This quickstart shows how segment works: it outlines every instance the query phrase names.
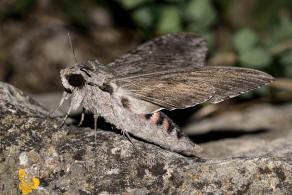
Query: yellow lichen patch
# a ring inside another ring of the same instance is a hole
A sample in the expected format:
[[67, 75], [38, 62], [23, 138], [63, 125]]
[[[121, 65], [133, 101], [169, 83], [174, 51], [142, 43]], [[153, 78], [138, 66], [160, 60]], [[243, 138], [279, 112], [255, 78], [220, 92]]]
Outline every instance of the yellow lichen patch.
[[39, 183], [40, 183], [38, 178], [34, 177], [29, 182], [27, 179], [27, 175], [24, 169], [20, 169], [18, 175], [19, 173], [19, 181], [20, 179], [19, 189], [21, 190], [24, 195], [26, 195], [32, 192], [33, 189], [37, 189], [39, 185]]

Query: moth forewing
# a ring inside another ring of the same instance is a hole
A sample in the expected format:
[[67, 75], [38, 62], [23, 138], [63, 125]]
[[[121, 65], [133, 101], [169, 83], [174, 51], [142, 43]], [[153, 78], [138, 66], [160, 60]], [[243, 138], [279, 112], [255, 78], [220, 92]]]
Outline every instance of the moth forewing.
[[235, 97], [248, 91], [253, 90], [268, 84], [275, 80], [272, 76], [266, 73], [257, 70], [244, 68], [228, 67], [215, 67], [213, 68], [218, 69], [218, 73], [217, 78], [219, 79], [214, 79], [214, 86], [216, 90], [215, 95], [208, 102], [214, 103], [218, 103], [223, 101], [226, 99]]
[[212, 103], [217, 103], [225, 99], [239, 95], [244, 92], [254, 89], [267, 84], [273, 81], [273, 77], [263, 72], [251, 69], [232, 67], [210, 67], [207, 66], [203, 67], [196, 67], [189, 71], [175, 70], [165, 71], [149, 74], [145, 74], [127, 77], [113, 79], [115, 83], [126, 91], [130, 92], [133, 96], [160, 106], [168, 110], [181, 109], [199, 104], [209, 100]]

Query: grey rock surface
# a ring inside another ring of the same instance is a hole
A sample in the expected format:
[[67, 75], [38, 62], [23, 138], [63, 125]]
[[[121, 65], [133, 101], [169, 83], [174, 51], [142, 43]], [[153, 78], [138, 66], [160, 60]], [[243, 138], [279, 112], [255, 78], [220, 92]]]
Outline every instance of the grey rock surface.
[[[0, 132], [1, 136], [0, 159], [0, 187], [1, 194], [21, 194], [19, 187], [20, 182], [18, 174], [23, 168], [27, 174], [27, 180], [37, 178], [40, 182], [36, 189], [32, 189], [32, 194], [208, 194], [292, 194], [292, 138], [291, 133], [271, 140], [265, 147], [248, 153], [221, 158], [191, 158], [167, 151], [151, 144], [133, 139], [135, 149], [128, 140], [121, 135], [110, 131], [98, 130], [97, 135], [97, 142], [94, 141], [94, 132], [88, 128], [80, 128], [73, 126], [66, 126], [59, 129], [60, 120], [48, 118], [46, 108], [10, 85], [0, 82]], [[220, 152], [221, 148], [217, 146], [216, 151]]]
[[196, 134], [209, 131], [213, 129], [222, 130], [230, 129], [237, 130], [243, 130], [247, 132], [255, 131], [253, 130], [258, 129], [271, 129], [275, 130], [282, 129], [291, 129], [292, 123], [292, 104], [286, 104], [279, 106], [274, 106], [266, 104], [261, 104], [257, 105], [254, 105], [242, 110], [236, 110], [222, 113], [222, 114], [207, 118], [200, 121], [194, 121], [194, 123], [189, 124], [184, 130], [189, 134]]
[[[194, 121], [184, 128], [186, 133], [191, 136], [198, 136], [196, 140], [201, 141], [201, 145], [205, 150], [201, 153], [201, 157], [208, 157], [212, 158], [225, 157], [237, 155], [241, 155], [247, 153], [251, 153], [267, 148], [270, 144], [279, 139], [286, 139], [291, 137], [292, 131], [292, 104], [287, 104], [276, 106], [265, 104], [260, 104], [256, 105], [250, 106], [243, 109], [230, 111], [221, 113], [198, 121]], [[202, 142], [202, 135], [203, 135], [203, 139], [207, 139], [207, 142]], [[216, 150], [221, 147], [220, 151]]]

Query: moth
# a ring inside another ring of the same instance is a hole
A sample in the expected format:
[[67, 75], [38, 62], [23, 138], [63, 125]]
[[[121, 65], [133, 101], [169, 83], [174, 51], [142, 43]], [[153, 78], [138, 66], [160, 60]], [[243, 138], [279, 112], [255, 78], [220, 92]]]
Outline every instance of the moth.
[[160, 111], [164, 109], [168, 110], [181, 109], [194, 106], [203, 102], [218, 103], [226, 99], [234, 97], [272, 82], [274, 78], [268, 74], [257, 70], [235, 67], [213, 66], [204, 66], [207, 53], [206, 41], [201, 37], [192, 33], [175, 33], [161, 36], [141, 45], [127, 54], [106, 65], [100, 63], [96, 60], [73, 65], [60, 71], [61, 80], [64, 88], [64, 94], [57, 108], [61, 106], [65, 99], [71, 98], [70, 107], [64, 119], [64, 122], [72, 110], [82, 107], [83, 111], [80, 123], [84, 120], [84, 112], [91, 112], [94, 116], [94, 128], [96, 132], [98, 117], [103, 117], [108, 122], [114, 125], [128, 136], [130, 134], [169, 150], [191, 156], [196, 155], [202, 149], [190, 140], [170, 118]]

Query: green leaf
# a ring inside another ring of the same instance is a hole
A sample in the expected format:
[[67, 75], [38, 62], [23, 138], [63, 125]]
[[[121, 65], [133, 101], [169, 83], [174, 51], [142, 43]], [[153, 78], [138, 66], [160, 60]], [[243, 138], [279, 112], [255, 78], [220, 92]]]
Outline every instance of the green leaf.
[[254, 68], [263, 68], [267, 66], [271, 63], [271, 58], [267, 51], [261, 48], [256, 48], [251, 50], [250, 50], [240, 53], [239, 58], [240, 63], [245, 67]]
[[292, 50], [288, 50], [290, 51], [283, 52], [280, 56], [280, 63], [284, 65], [284, 76], [286, 76], [292, 78]]
[[289, 51], [284, 52], [279, 56], [280, 58], [280, 63], [282, 64], [283, 68], [283, 70], [284, 76], [292, 78], [292, 50], [287, 50]]
[[153, 7], [142, 7], [142, 8], [135, 10], [132, 15], [134, 21], [140, 26], [144, 28], [149, 28], [153, 26], [155, 21], [155, 11]]
[[214, 23], [216, 19], [216, 11], [213, 6], [210, 0], [191, 0], [186, 4], [185, 9], [185, 16], [192, 21], [193, 25], [196, 25], [199, 31], [200, 30], [205, 29]]
[[281, 64], [288, 65], [292, 67], [292, 50], [289, 50], [289, 51], [282, 53], [280, 60]]
[[275, 20], [280, 14], [285, 12], [285, 2], [283, 2], [288, 0], [281, 0], [277, 1], [273, 0], [256, 0], [254, 5], [253, 3], [252, 8], [252, 21], [250, 21], [250, 23], [253, 27], [262, 32], [262, 31], [266, 32], [269, 31], [270, 27], [274, 25]]
[[233, 42], [236, 49], [240, 52], [244, 52], [249, 50], [256, 46], [256, 45], [258, 41], [258, 37], [256, 33], [250, 29], [245, 28], [238, 31], [236, 33], [233, 37]]
[[180, 15], [180, 11], [177, 7], [173, 6], [165, 6], [161, 11], [161, 13], [158, 24], [157, 28], [159, 33], [163, 34], [167, 33], [178, 32], [182, 30], [181, 23]]
[[240, 98], [251, 99], [254, 95], [254, 91], [249, 91], [240, 95]]
[[240, 95], [241, 98], [245, 98], [250, 99], [254, 97], [255, 95], [268, 96], [270, 93], [270, 87], [268, 86], [263, 86], [263, 87], [253, 90], [247, 92], [242, 94], [243, 95]]
[[282, 18], [280, 24], [278, 25], [274, 25], [272, 30], [271, 37], [271, 46], [275, 44], [278, 44], [283, 42], [292, 38], [292, 21], [288, 18]]
[[75, 24], [85, 28], [89, 26], [90, 22], [89, 22], [90, 20], [87, 13], [84, 8], [83, 8], [80, 0], [61, 0], [60, 2], [64, 12], [70, 19]]
[[170, 3], [179, 3], [183, 1], [180, 0], [163, 0]]
[[[0, 19], [12, 17], [20, 17], [30, 13], [35, 7], [35, 1], [33, 0], [20, 0], [16, 1], [12, 1], [11, 5], [3, 8], [0, 7]], [[5, 3], [4, 4], [5, 6]]]
[[150, 0], [118, 0], [123, 6], [123, 7], [127, 9], [131, 9], [139, 5], [148, 1]]
[[292, 65], [290, 64], [291, 65], [286, 65], [284, 69], [284, 75], [290, 78], [292, 78]]
[[259, 88], [254, 90], [254, 92], [255, 92], [263, 96], [265, 96], [269, 95], [270, 91], [270, 86], [264, 86]]

